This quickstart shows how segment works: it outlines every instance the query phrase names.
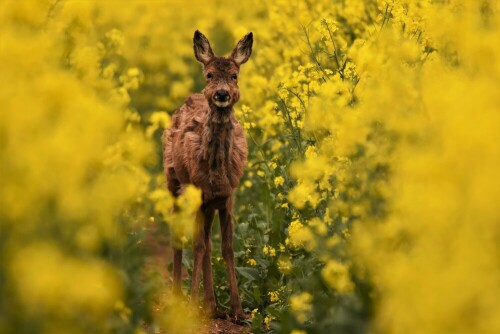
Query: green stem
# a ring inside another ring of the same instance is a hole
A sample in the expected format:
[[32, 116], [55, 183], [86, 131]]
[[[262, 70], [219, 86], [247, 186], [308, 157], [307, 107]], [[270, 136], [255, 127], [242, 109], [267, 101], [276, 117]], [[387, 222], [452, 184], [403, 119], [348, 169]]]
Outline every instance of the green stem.
[[[302, 26], [303, 30], [305, 34], [308, 46], [311, 52], [311, 56], [312, 60], [316, 63], [319, 68], [323, 73], [325, 76], [325, 77], [329, 79], [329, 75], [326, 72], [321, 64], [317, 58], [315, 53], [313, 49], [310, 41], [309, 34], [306, 27], [304, 26]], [[326, 83], [326, 79], [324, 78], [323, 79]]]
[[325, 24], [327, 28], [330, 38], [331, 41], [334, 48], [334, 56], [336, 63], [337, 67], [337, 71], [341, 77], [341, 78], [344, 82], [345, 77], [343, 72], [343, 68], [341, 68], [337, 53], [337, 49], [335, 41], [334, 41], [332, 33], [328, 25], [326, 24]]
[[302, 147], [301, 143], [297, 140], [299, 138], [295, 134], [293, 123], [292, 123], [290, 114], [289, 113], [288, 108], [285, 101], [284, 100], [280, 98], [281, 103], [282, 102], [284, 109], [286, 113], [286, 117], [285, 118], [287, 122], [292, 133], [292, 137], [293, 137], [298, 149], [300, 155], [303, 156]]

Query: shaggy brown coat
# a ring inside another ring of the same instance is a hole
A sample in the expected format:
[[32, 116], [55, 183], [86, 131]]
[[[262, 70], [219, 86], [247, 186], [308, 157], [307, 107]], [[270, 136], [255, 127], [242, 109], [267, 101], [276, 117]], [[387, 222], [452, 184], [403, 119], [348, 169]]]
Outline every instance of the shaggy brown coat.
[[244, 167], [247, 161], [247, 143], [241, 126], [232, 113], [228, 114], [222, 114], [211, 109], [204, 95], [200, 94], [192, 94], [175, 113], [172, 118], [172, 126], [164, 132], [165, 149], [164, 154], [164, 163], [170, 188], [170, 182], [174, 183], [171, 190], [179, 194], [183, 184], [193, 184], [202, 190], [204, 204], [218, 198], [231, 196], [237, 186], [242, 175]]
[[[233, 192], [237, 187], [247, 160], [247, 144], [242, 128], [234, 116], [233, 107], [240, 97], [237, 82], [240, 65], [247, 61], [251, 54], [253, 39], [252, 32], [239, 41], [229, 58], [215, 56], [206, 37], [197, 30], [193, 38], [195, 55], [204, 66], [204, 73], [207, 84], [202, 94], [194, 94], [188, 97], [185, 102], [173, 115], [171, 128], [166, 130], [163, 135], [164, 147], [164, 166], [169, 189], [175, 197], [180, 195], [185, 184], [193, 184], [201, 189], [203, 202], [196, 219], [193, 238], [193, 254], [194, 259], [191, 298], [197, 304], [199, 283], [198, 282], [200, 269], [203, 269], [204, 291], [204, 301], [211, 315], [217, 315], [211, 264], [211, 245], [210, 234], [215, 211], [218, 210], [221, 225], [222, 247], [222, 255], [226, 263], [229, 281], [231, 309], [236, 320], [246, 317], [243, 313], [237, 287], [232, 240], [233, 236], [232, 205]], [[174, 291], [180, 294], [181, 276], [182, 249], [177, 247], [174, 241], [174, 256], [173, 275]]]

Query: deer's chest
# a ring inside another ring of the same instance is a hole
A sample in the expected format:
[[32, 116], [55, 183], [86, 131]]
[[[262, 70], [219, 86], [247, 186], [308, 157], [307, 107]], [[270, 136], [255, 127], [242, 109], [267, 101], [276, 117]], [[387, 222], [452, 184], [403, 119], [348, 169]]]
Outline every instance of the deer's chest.
[[195, 181], [202, 189], [207, 198], [226, 196], [229, 196], [237, 185], [230, 182], [233, 178], [231, 174], [233, 169], [231, 165], [232, 146], [232, 137], [226, 134], [214, 137], [206, 143], [205, 150], [202, 154], [202, 159], [199, 172], [197, 174], [201, 177]]
[[179, 150], [183, 152], [183, 159], [179, 159], [175, 169], [181, 183], [191, 183], [200, 188], [203, 192], [206, 198], [229, 196], [232, 194], [233, 189], [237, 187], [239, 177], [233, 176], [235, 170], [234, 161], [233, 139], [231, 133], [220, 133], [216, 135], [207, 132], [203, 133], [191, 132], [185, 134], [182, 139], [178, 142]]

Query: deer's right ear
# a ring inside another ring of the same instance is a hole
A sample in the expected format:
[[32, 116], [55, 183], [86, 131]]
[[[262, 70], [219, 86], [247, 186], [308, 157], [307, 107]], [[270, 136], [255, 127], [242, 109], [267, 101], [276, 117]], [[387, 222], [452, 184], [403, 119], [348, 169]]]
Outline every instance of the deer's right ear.
[[193, 42], [194, 44], [194, 50], [195, 56], [197, 60], [205, 65], [214, 57], [214, 54], [211, 48], [210, 44], [208, 40], [200, 31], [196, 30], [194, 34]]
[[231, 55], [233, 59], [237, 64], [239, 66], [244, 63], [248, 60], [252, 52], [253, 36], [253, 34], [254, 33], [250, 32], [244, 36], [238, 43]]

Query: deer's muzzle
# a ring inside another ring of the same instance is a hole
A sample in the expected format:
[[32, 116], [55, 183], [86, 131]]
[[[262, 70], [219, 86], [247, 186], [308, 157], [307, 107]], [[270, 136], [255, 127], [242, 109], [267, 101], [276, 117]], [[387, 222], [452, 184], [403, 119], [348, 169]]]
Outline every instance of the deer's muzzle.
[[228, 91], [224, 90], [217, 90], [213, 97], [214, 103], [217, 107], [227, 107], [230, 103], [231, 97]]
[[214, 96], [214, 100], [218, 102], [228, 102], [230, 99], [230, 95], [227, 91], [223, 90], [217, 90]]

